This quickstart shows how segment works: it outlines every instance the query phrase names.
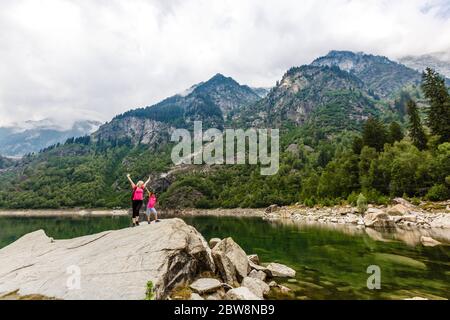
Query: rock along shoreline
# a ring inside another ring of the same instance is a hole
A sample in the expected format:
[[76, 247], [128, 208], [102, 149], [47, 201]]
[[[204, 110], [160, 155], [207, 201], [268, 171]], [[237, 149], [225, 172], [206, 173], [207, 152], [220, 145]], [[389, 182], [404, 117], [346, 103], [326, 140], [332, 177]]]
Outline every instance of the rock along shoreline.
[[320, 224], [355, 225], [360, 227], [390, 229], [388, 228], [417, 229], [450, 229], [450, 200], [440, 203], [436, 203], [431, 206], [425, 204], [417, 206], [412, 204], [403, 198], [394, 198], [390, 206], [377, 206], [369, 205], [367, 211], [363, 213], [359, 213], [357, 207], [347, 206], [339, 206], [323, 208], [308, 208], [301, 205], [297, 205], [288, 207], [279, 207], [275, 205], [268, 207], [265, 211], [264, 219], [269, 220], [287, 219], [299, 222], [314, 223]]

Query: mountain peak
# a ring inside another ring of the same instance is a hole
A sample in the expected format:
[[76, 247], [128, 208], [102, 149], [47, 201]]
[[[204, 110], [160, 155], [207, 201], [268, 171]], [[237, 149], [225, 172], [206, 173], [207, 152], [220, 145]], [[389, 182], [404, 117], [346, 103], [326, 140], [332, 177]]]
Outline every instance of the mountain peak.
[[220, 73], [218, 73], [213, 76], [213, 77], [203, 84], [204, 85], [208, 86], [209, 85], [213, 85], [228, 84], [232, 85], [239, 86], [239, 83], [232, 78], [231, 77], [227, 77], [224, 75]]
[[[395, 62], [390, 60], [386, 57], [377, 55], [367, 54], [363, 52], [356, 52], [345, 50], [331, 50], [327, 55], [318, 58], [313, 61], [311, 65], [323, 65], [325, 62], [328, 66], [335, 65], [339, 66], [339, 63], [348, 62], [350, 61], [354, 63], [363, 63], [378, 62], [383, 63], [398, 64]], [[346, 69], [346, 67], [342, 68], [342, 64], [340, 68], [346, 71], [351, 71]], [[347, 69], [352, 65], [347, 63]]]
[[331, 50], [328, 54], [313, 61], [311, 66], [328, 67], [339, 67], [340, 69], [355, 75], [365, 82], [368, 88], [381, 97], [389, 97], [396, 93], [402, 88], [409, 85], [419, 85], [421, 78], [420, 73], [403, 65], [388, 59], [387, 57], [368, 54], [361, 52], [343, 51]]
[[229, 79], [231, 78], [227, 77], [220, 73], [218, 73], [214, 75], [210, 80], [218, 79], [221, 80]]
[[361, 56], [365, 54], [362, 52], [356, 52], [345, 50], [330, 50], [326, 56], [355, 56], [359, 55]]
[[[139, 118], [138, 122], [146, 119], [180, 127], [189, 127], [196, 120], [201, 120], [206, 125], [213, 127], [222, 127], [229, 114], [240, 108], [253, 103], [262, 98], [247, 85], [241, 85], [231, 77], [227, 77], [219, 72], [207, 81], [198, 83], [187, 90], [174, 96], [168, 98], [154, 105], [129, 111], [117, 116], [113, 120], [114, 124], [102, 126], [99, 131], [95, 134], [97, 138], [107, 139], [120, 136], [122, 137], [127, 136], [133, 139], [133, 143], [142, 143], [142, 138], [139, 134], [135, 135], [127, 132], [116, 133], [112, 126], [117, 126], [118, 122], [128, 118]], [[121, 125], [127, 126], [124, 120]]]

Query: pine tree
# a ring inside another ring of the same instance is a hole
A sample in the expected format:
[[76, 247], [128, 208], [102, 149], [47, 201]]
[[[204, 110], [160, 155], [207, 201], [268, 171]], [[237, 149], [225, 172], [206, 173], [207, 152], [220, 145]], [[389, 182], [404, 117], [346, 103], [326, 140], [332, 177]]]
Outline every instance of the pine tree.
[[389, 128], [388, 141], [392, 144], [397, 141], [401, 141], [403, 138], [404, 137], [401, 126], [396, 122], [395, 121], [390, 124]]
[[407, 104], [411, 97], [409, 93], [405, 91], [401, 91], [399, 98], [395, 100], [394, 105], [395, 109], [403, 116], [407, 113]]
[[412, 100], [410, 100], [407, 105], [407, 110], [409, 118], [409, 134], [412, 140], [414, 145], [420, 150], [426, 149], [427, 139], [424, 130], [422, 126], [420, 117], [418, 111], [417, 104]]
[[429, 68], [428, 67], [422, 76], [422, 89], [430, 104], [430, 108], [428, 110], [428, 116], [427, 123], [433, 135], [439, 135], [441, 142], [450, 141], [450, 95], [446, 86], [444, 78], [440, 76], [437, 72]]
[[363, 147], [363, 142], [362, 138], [358, 136], [359, 137], [355, 137], [352, 142], [352, 150], [354, 154], [359, 155], [361, 154], [361, 151]]
[[371, 116], [366, 122], [363, 129], [363, 145], [368, 146], [374, 148], [379, 152], [383, 150], [384, 145], [387, 141], [387, 135], [386, 130], [383, 124], [377, 119]]

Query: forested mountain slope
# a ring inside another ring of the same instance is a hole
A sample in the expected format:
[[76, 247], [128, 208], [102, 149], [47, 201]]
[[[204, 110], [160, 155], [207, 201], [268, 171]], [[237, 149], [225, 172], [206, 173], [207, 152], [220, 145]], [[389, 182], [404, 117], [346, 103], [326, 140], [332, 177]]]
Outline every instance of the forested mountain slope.
[[[332, 52], [326, 57], [317, 59], [312, 65], [291, 68], [263, 99], [250, 87], [240, 85], [233, 79], [218, 75], [207, 81], [194, 86], [185, 93], [176, 95], [150, 107], [132, 110], [116, 117], [90, 136], [67, 140], [65, 144], [52, 146], [36, 155], [27, 156], [13, 169], [0, 174], [0, 208], [127, 207], [130, 199], [129, 186], [124, 176], [129, 173], [136, 179], [144, 179], [150, 173], [153, 177], [151, 187], [160, 194], [160, 205], [168, 207], [262, 207], [273, 203], [286, 204], [301, 202], [310, 205], [355, 202], [359, 192], [364, 192], [369, 201], [383, 203], [393, 196], [423, 197], [432, 200], [446, 199], [449, 195], [450, 173], [450, 145], [436, 130], [446, 130], [442, 124], [437, 125], [428, 119], [447, 119], [450, 100], [447, 89], [435, 74], [425, 81], [429, 89], [422, 93], [420, 73], [382, 57], [344, 52]], [[204, 128], [247, 127], [281, 128], [281, 155], [280, 169], [275, 176], [261, 176], [259, 166], [242, 165], [230, 166], [194, 166], [172, 171], [170, 133], [176, 128], [192, 128], [193, 120], [202, 120]], [[411, 98], [420, 99], [419, 108], [411, 103]], [[440, 96], [434, 99], [433, 92], [438, 92]]]

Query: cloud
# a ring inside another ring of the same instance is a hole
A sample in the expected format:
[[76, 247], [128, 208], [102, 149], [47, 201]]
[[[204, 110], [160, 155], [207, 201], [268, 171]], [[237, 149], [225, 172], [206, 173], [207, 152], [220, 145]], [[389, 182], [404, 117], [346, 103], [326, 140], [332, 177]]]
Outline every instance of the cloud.
[[219, 0], [148, 1], [142, 0], [1, 0], [0, 8], [0, 125], [20, 121], [53, 118], [69, 126], [74, 120], [86, 118], [106, 121], [115, 115], [135, 107], [149, 105], [206, 79], [218, 72], [231, 76], [240, 82], [256, 86], [272, 86], [289, 67], [307, 63], [332, 49], [362, 51], [397, 58], [405, 55], [450, 50], [450, 6], [447, 0], [373, 0], [287, 1], [249, 0], [245, 1]]

